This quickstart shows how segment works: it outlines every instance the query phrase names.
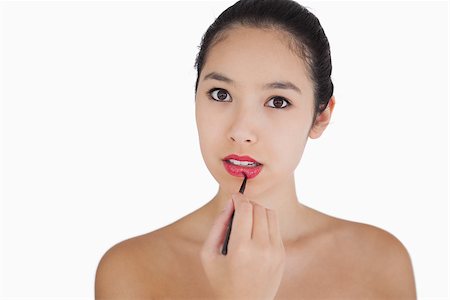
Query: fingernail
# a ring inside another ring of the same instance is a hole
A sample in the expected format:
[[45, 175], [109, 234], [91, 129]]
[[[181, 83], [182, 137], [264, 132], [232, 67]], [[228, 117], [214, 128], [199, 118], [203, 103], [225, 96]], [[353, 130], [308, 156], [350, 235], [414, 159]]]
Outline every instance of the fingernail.
[[234, 207], [236, 207], [239, 203], [239, 199], [237, 195], [236, 194], [232, 194], [231, 197], [231, 199], [233, 203]]
[[228, 200], [222, 211], [223, 212], [224, 212], [232, 208], [233, 204], [233, 202], [231, 198], [229, 201]]

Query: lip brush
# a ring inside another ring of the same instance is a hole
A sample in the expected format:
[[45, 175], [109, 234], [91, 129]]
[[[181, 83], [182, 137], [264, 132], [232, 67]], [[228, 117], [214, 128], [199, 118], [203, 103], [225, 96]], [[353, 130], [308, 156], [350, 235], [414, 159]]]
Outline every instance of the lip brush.
[[[229, 240], [231, 231], [232, 224], [234, 216], [234, 209], [230, 220], [230, 221], [228, 225], [225, 239], [221, 253], [224, 255], [227, 255], [228, 245]], [[247, 177], [245, 173], [243, 172], [241, 173], [244, 175], [244, 179], [241, 185], [239, 192], [244, 195], [244, 191], [246, 186]]]

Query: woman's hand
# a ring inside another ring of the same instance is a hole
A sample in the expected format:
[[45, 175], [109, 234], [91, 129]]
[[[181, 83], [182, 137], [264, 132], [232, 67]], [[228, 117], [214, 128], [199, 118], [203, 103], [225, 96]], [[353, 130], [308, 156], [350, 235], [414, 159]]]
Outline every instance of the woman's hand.
[[[207, 277], [217, 297], [221, 299], [244, 299], [248, 300], [273, 299], [279, 287], [284, 269], [285, 261], [285, 253], [279, 229], [278, 220], [274, 210], [267, 209], [257, 203], [251, 202], [242, 194], [232, 194], [233, 203], [231, 200], [215, 221], [201, 250], [201, 261]], [[233, 205], [235, 209], [234, 218], [226, 256], [220, 254], [229, 221], [233, 211]]]

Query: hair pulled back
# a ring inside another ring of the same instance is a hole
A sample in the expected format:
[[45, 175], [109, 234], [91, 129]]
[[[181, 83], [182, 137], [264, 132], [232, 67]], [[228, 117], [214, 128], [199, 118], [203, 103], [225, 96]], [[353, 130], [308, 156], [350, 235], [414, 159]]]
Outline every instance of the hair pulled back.
[[266, 29], [277, 29], [287, 33], [290, 38], [290, 48], [297, 55], [305, 61], [314, 90], [314, 107], [313, 124], [317, 115], [323, 112], [333, 94], [334, 87], [331, 78], [332, 67], [329, 42], [317, 17], [300, 4], [292, 0], [240, 0], [222, 12], [209, 27], [203, 36], [201, 42], [194, 66], [197, 70], [197, 78], [195, 86], [195, 94], [197, 92], [199, 77], [208, 55], [210, 48], [221, 39], [224, 33], [235, 26], [242, 26]]

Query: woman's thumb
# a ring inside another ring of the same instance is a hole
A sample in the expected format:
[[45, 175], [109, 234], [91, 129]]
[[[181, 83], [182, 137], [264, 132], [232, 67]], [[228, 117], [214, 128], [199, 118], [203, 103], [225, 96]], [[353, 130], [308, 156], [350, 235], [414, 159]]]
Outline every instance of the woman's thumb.
[[234, 205], [231, 198], [227, 203], [225, 207], [214, 221], [213, 225], [210, 230], [205, 242], [203, 246], [203, 250], [204, 254], [218, 255], [220, 253], [223, 242], [224, 241], [229, 221], [233, 212]]

